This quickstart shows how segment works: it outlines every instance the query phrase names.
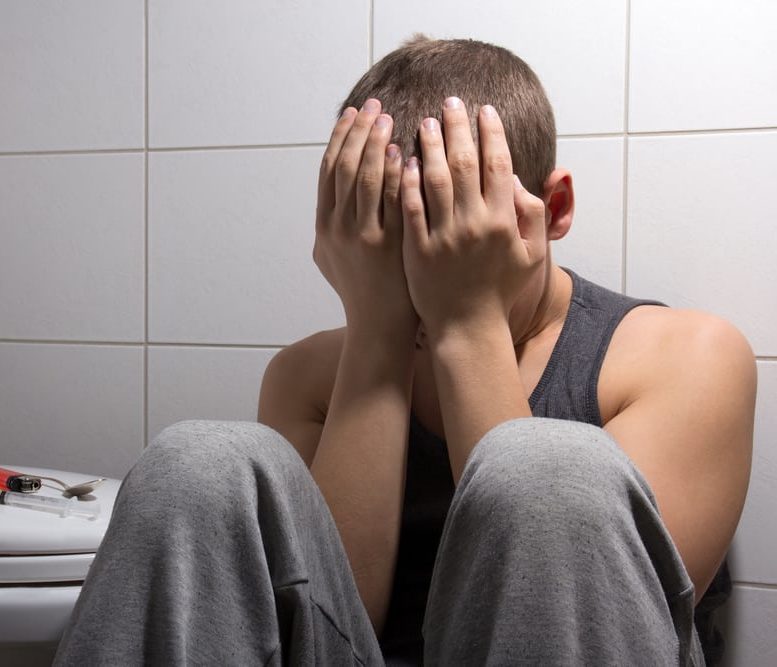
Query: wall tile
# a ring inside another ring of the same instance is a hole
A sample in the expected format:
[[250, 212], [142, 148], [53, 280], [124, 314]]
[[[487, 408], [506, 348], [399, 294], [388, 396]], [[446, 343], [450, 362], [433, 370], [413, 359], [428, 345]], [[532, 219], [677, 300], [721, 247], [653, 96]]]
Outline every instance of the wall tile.
[[730, 320], [742, 330], [759, 356], [777, 355], [777, 311], [769, 305], [777, 303], [777, 221], [773, 208], [765, 205], [764, 193], [771, 191], [777, 167], [777, 132], [744, 133], [630, 138], [628, 176], [627, 292], [631, 294], [652, 296], [676, 307], [698, 308], [716, 313]]
[[435, 38], [470, 38], [490, 42], [510, 49], [529, 64], [542, 81], [555, 112], [558, 133], [566, 134], [618, 132], [623, 130], [624, 118], [626, 31], [626, 2], [622, 0], [599, 0], [583, 3], [566, 0], [550, 3], [518, 1], [483, 0], [477, 3], [452, 3], [442, 0], [419, 3], [412, 0], [374, 0], [374, 55], [376, 61], [418, 31]]
[[125, 341], [142, 341], [144, 333], [144, 157], [140, 154], [74, 155], [0, 157], [0, 199], [2, 206], [0, 217], [0, 337], [16, 338]]
[[557, 165], [569, 169], [572, 175], [576, 202], [572, 228], [565, 238], [551, 244], [553, 260], [563, 266], [567, 266], [586, 278], [615, 291], [621, 291], [622, 285], [621, 273], [623, 214], [623, 139], [619, 137], [591, 139], [559, 139], [557, 153]]
[[769, 0], [742, 0], [738, 2], [711, 2], [703, 0], [688, 0], [678, 3], [671, 0], [632, 0], [630, 20], [629, 128], [630, 132], [777, 126], [777, 41], [774, 36], [777, 19], [777, 4]]
[[140, 346], [95, 346], [0, 343], [0, 438], [2, 442], [2, 458], [5, 465], [46, 467], [68, 471], [122, 478], [140, 454], [143, 444], [143, 352]]
[[257, 421], [258, 398], [263, 375], [268, 363], [278, 350], [268, 349], [155, 347], [149, 348], [149, 396], [148, 405], [149, 413], [148, 428], [149, 442], [164, 428], [179, 421], [191, 419], [205, 419], [251, 421]]
[[774, 630], [777, 626], [777, 590], [736, 585], [733, 590], [732, 598], [722, 610], [720, 616], [726, 640], [726, 647], [722, 667], [773, 667], [777, 662], [777, 634]]
[[143, 147], [144, 140], [144, 4], [135, 0], [118, 0], [108, 3], [97, 0], [57, 3], [40, 0], [26, 0], [22, 2], [5, 1], [0, 4], [0, 60], [2, 64], [2, 103], [0, 107], [0, 152], [25, 151], [122, 148]]
[[777, 584], [777, 517], [774, 510], [777, 505], [777, 429], [777, 412], [773, 409], [777, 402], [777, 361], [759, 361], [758, 392], [752, 468], [747, 500], [729, 557], [732, 578], [739, 581]]
[[151, 0], [149, 7], [149, 125], [151, 147], [198, 146], [327, 142], [339, 103], [369, 65], [368, 42], [369, 3], [355, 0], [334, 3], [233, 0], [228, 4], [206, 0]]
[[150, 269], [149, 321], [151, 341], [283, 345], [320, 329], [342, 326], [343, 316], [339, 298], [319, 272], [311, 257], [315, 238], [315, 191], [322, 148], [278, 149], [158, 153], [150, 156]]

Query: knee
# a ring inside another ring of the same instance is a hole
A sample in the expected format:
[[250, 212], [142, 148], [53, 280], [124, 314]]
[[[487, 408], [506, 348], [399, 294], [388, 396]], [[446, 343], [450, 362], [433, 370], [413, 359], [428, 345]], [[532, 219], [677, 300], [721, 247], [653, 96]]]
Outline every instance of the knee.
[[615, 509], [629, 503], [629, 495], [635, 492], [650, 494], [649, 488], [628, 457], [605, 431], [595, 426], [571, 421], [539, 418], [513, 420], [500, 424], [485, 435], [472, 451], [461, 481], [469, 487], [465, 495], [492, 518], [495, 511], [510, 524], [534, 518], [541, 525], [582, 522], [589, 525], [610, 521]]
[[291, 444], [281, 435], [269, 427], [260, 423], [199, 420], [179, 422], [164, 429], [149, 445], [125, 479], [124, 486], [129, 488], [124, 493], [151, 493], [160, 498], [206, 498], [211, 501], [230, 497], [232, 489], [255, 486], [261, 478], [277, 478], [307, 471], [303, 461]]

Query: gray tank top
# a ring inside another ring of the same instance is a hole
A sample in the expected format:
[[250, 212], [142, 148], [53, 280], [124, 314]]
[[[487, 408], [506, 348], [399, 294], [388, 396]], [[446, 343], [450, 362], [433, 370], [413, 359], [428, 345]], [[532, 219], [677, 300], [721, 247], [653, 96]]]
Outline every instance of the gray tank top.
[[[421, 665], [423, 652], [422, 623], [434, 563], [446, 516], [455, 490], [445, 442], [424, 428], [411, 412], [405, 492], [397, 563], [390, 605], [380, 644], [386, 658]], [[599, 373], [613, 333], [624, 316], [635, 307], [643, 305], [664, 305], [659, 302], [628, 297], [594, 284], [565, 268], [573, 283], [571, 302], [563, 327], [539, 382], [528, 399], [533, 416], [572, 420], [602, 426], [597, 395]], [[716, 664], [722, 654], [722, 638], [712, 624], [713, 613], [730, 595], [731, 583], [725, 562], [696, 610], [696, 625], [708, 664]]]

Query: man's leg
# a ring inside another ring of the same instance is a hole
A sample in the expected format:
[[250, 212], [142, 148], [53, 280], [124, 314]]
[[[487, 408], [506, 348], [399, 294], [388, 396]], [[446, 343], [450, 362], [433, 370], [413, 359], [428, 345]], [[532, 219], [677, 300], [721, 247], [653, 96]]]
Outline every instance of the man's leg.
[[167, 428], [147, 449], [123, 482], [108, 531], [92, 566], [57, 655], [57, 665], [179, 665], [184, 664], [255, 665], [383, 664], [378, 641], [359, 596], [334, 520], [306, 466], [289, 442], [265, 425], [243, 422], [189, 421]]
[[436, 560], [424, 621], [425, 665], [650, 665], [705, 664], [693, 623], [694, 590], [691, 581], [659, 516], [650, 487], [622, 450], [602, 429], [576, 422], [536, 418], [507, 421], [491, 430], [473, 449], [450, 507]]

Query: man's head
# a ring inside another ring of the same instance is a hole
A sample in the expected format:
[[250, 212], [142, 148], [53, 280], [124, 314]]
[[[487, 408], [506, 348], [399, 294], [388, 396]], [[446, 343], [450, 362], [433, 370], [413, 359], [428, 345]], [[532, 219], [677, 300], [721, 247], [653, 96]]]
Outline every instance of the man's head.
[[422, 120], [428, 116], [441, 120], [443, 101], [450, 96], [462, 98], [471, 119], [473, 134], [477, 142], [477, 119], [480, 106], [489, 103], [496, 108], [504, 125], [515, 172], [529, 191], [542, 198], [545, 180], [555, 167], [556, 134], [553, 112], [538, 78], [525, 62], [504, 48], [473, 40], [433, 40], [419, 34], [374, 65], [359, 81], [341, 106], [340, 112], [350, 105], [359, 109], [370, 96], [379, 99], [385, 112], [392, 116], [394, 123], [393, 142], [399, 145], [405, 158], [419, 154], [418, 129]]

